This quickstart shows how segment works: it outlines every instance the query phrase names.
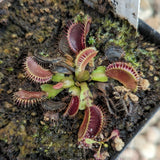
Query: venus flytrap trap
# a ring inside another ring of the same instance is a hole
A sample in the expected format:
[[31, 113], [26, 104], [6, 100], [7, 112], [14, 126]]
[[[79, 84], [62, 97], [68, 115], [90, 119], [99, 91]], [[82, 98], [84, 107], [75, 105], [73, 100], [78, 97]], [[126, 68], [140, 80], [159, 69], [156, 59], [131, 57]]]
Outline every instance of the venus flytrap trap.
[[106, 74], [107, 76], [117, 80], [122, 83], [125, 87], [131, 89], [132, 91], [136, 91], [137, 90], [139, 77], [137, 71], [130, 65], [126, 63], [121, 62], [118, 62], [111, 64], [107, 67], [106, 72]]
[[34, 105], [42, 101], [47, 98], [48, 95], [47, 92], [40, 91], [38, 92], [30, 91], [20, 90], [16, 92], [15, 92], [13, 96], [13, 99], [16, 104], [26, 106]]
[[62, 115], [65, 116], [73, 117], [78, 113], [80, 102], [80, 88], [75, 86], [74, 86], [70, 88], [69, 91], [72, 96], [71, 100], [64, 114]]
[[101, 131], [103, 127], [105, 118], [104, 119], [104, 115], [102, 111], [98, 106], [94, 105], [86, 107], [85, 112], [84, 118], [79, 130], [78, 135], [78, 141], [80, 146], [86, 148], [88, 148], [89, 147], [85, 140], [86, 138], [93, 139], [97, 137]]
[[90, 60], [96, 56], [98, 52], [95, 47], [89, 47], [87, 48], [83, 49], [85, 50], [80, 51], [76, 58], [75, 62], [76, 70], [76, 75], [77, 77], [79, 73], [85, 70], [86, 65], [88, 64]]
[[[95, 100], [89, 87], [88, 87], [90, 83], [94, 84], [95, 80], [96, 81], [109, 83], [109, 77], [114, 79], [120, 82], [127, 88], [132, 91], [137, 91], [138, 87], [139, 80], [139, 76], [137, 72], [132, 66], [125, 62], [114, 62], [107, 66], [106, 65], [100, 66], [95, 66], [94, 62], [94, 58], [98, 55], [98, 50], [94, 47], [86, 47], [86, 37], [90, 29], [91, 19], [87, 14], [82, 20], [79, 16], [75, 22], [71, 22], [67, 24], [63, 35], [61, 35], [58, 46], [58, 52], [63, 53], [63, 57], [50, 58], [48, 57], [40, 57], [36, 55], [31, 57], [27, 57], [24, 65], [26, 77], [32, 81], [36, 83], [40, 83], [42, 85], [40, 87], [42, 91], [36, 91], [38, 92], [21, 90], [14, 93], [14, 101], [19, 105], [26, 106], [32, 105], [43, 102], [43, 106], [47, 104], [46, 108], [48, 109], [52, 108], [51, 110], [61, 111], [62, 109], [57, 110], [57, 106], [61, 106], [59, 107], [63, 109], [66, 103], [54, 101], [54, 98], [59, 94], [65, 90], [65, 92], [68, 91], [68, 95], [71, 97], [63, 116], [68, 116], [71, 118], [75, 117], [79, 110], [84, 110], [84, 116], [83, 121], [79, 129], [78, 134], [78, 143], [80, 147], [85, 148], [89, 148], [95, 150], [93, 144], [99, 144], [99, 150], [94, 154], [95, 159], [103, 160], [108, 155], [108, 152], [101, 152], [101, 146], [108, 147], [107, 142], [112, 138], [114, 142], [114, 149], [120, 151], [123, 147], [124, 143], [119, 137], [119, 132], [113, 131], [110, 137], [101, 141], [97, 141], [96, 139], [102, 131], [106, 122], [107, 118], [106, 113], [105, 115], [104, 110], [100, 104], [95, 104]], [[48, 69], [44, 69], [41, 65], [41, 63], [46, 63], [50, 66]], [[110, 55], [106, 59], [110, 59], [114, 56]], [[120, 60], [116, 53], [116, 59]], [[48, 101], [52, 98], [52, 104]], [[51, 111], [48, 117], [51, 117], [52, 112]], [[50, 106], [55, 106], [55, 110]], [[102, 92], [103, 93], [106, 98], [106, 94]], [[50, 84], [44, 84], [42, 83], [49, 83]]]
[[33, 57], [27, 57], [25, 62], [24, 65], [26, 76], [27, 77], [31, 80], [38, 83], [45, 83], [51, 80], [53, 74], [47, 69], [45, 69], [38, 64], [36, 62]]

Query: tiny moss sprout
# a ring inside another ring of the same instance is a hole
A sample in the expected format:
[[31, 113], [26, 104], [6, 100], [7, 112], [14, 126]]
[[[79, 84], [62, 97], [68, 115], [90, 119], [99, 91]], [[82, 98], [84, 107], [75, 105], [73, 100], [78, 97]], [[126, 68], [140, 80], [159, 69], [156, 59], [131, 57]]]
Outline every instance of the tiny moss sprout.
[[89, 45], [94, 45], [96, 42], [93, 36], [90, 36], [88, 40]]

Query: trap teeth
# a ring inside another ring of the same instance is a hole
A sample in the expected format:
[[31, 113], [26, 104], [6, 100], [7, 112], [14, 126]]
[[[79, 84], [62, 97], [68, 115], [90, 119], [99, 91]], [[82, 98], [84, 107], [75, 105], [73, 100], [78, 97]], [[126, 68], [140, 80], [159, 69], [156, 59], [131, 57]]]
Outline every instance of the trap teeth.
[[42, 91], [37, 92], [31, 91], [20, 90], [20, 91], [14, 93], [13, 98], [14, 102], [18, 105], [26, 106], [33, 105], [39, 103], [47, 97], [47, 93]]
[[70, 115], [68, 116], [70, 117], [74, 117], [77, 113], [79, 109], [79, 97], [77, 96], [72, 96], [71, 100], [68, 106], [66, 112], [65, 110], [64, 116]]
[[139, 76], [136, 70], [130, 65], [126, 63], [122, 62], [117, 62], [110, 64], [106, 69], [106, 75], [111, 78], [115, 79], [122, 83], [125, 87], [132, 90], [132, 91], [136, 91], [138, 87], [138, 84]]
[[78, 135], [78, 141], [80, 142], [87, 138], [89, 138], [94, 139], [101, 131], [103, 127], [105, 118], [104, 119], [104, 115], [101, 109], [97, 106], [93, 105], [94, 106], [87, 107], [85, 111], [85, 115], [82, 123], [79, 130]]
[[27, 77], [31, 80], [38, 83], [45, 83], [51, 80], [52, 76], [52, 74], [49, 70], [45, 69], [42, 67], [37, 63], [35, 61], [33, 58], [34, 57], [27, 57], [25, 63], [24, 62], [26, 77]]
[[91, 59], [97, 55], [98, 51], [97, 52], [96, 48], [92, 47], [88, 47], [88, 48], [83, 49], [85, 50], [80, 51], [76, 58], [75, 62], [76, 68], [80, 71], [86, 70], [85, 69], [86, 65], [88, 64]]
[[82, 51], [85, 47], [84, 36], [84, 25], [81, 23], [73, 23], [68, 27], [67, 34], [67, 38], [70, 49], [75, 53], [78, 54], [81, 49]]

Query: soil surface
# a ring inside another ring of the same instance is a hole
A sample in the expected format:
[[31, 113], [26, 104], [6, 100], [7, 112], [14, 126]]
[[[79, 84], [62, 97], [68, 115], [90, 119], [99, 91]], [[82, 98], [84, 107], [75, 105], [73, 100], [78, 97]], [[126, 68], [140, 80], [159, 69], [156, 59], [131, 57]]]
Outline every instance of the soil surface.
[[[79, 111], [78, 115], [72, 119], [62, 117], [64, 111], [60, 112], [58, 122], [44, 122], [44, 111], [40, 105], [27, 107], [20, 107], [13, 103], [13, 93], [21, 88], [28, 90], [40, 90], [40, 86], [29, 81], [24, 75], [24, 71], [23, 64], [27, 56], [42, 52], [52, 57], [62, 56], [57, 51], [58, 38], [61, 34], [65, 26], [69, 20], [74, 20], [75, 16], [79, 20], [87, 14], [92, 17], [92, 22], [90, 31], [87, 37], [87, 46], [95, 46], [99, 52], [96, 58], [96, 65], [102, 64], [107, 66], [110, 62], [106, 59], [105, 52], [112, 46], [120, 48], [126, 55], [120, 60], [131, 63], [139, 72], [142, 77], [148, 80], [150, 84], [149, 89], [144, 91], [140, 89], [134, 94], [139, 97], [138, 102], [130, 101], [125, 101], [129, 113], [124, 109], [124, 105], [121, 100], [116, 100], [114, 96], [115, 86], [122, 85], [114, 80], [109, 79], [106, 85], [107, 98], [111, 99], [114, 104], [111, 108], [115, 112], [113, 114], [109, 111], [103, 98], [97, 90], [98, 84], [92, 83], [89, 84], [91, 91], [98, 94], [95, 100], [95, 104], [100, 105], [104, 108], [107, 119], [106, 124], [101, 135], [108, 137], [113, 129], [119, 129], [120, 135], [124, 142], [134, 135], [134, 132], [139, 126], [154, 109], [160, 105], [160, 96], [159, 92], [160, 88], [159, 76], [160, 68], [160, 51], [155, 45], [145, 41], [126, 21], [115, 18], [112, 13], [105, 11], [101, 14], [88, 7], [81, 1], [74, 1], [38, 0], [5, 0], [0, 3], [0, 80], [0, 159], [4, 160], [8, 159], [13, 160], [27, 160], [38, 159], [55, 160], [59, 159], [64, 160], [68, 160], [93, 159], [94, 152], [88, 149], [84, 150], [78, 147], [77, 141], [78, 131], [84, 115], [84, 111]], [[116, 152], [109, 142], [107, 148], [102, 148], [103, 151], [108, 151], [110, 156], [106, 159], [111, 159]], [[59, 101], [63, 97], [67, 96], [67, 90], [53, 100]], [[102, 2], [102, 6], [106, 4]], [[122, 100], [124, 99], [122, 94]]]

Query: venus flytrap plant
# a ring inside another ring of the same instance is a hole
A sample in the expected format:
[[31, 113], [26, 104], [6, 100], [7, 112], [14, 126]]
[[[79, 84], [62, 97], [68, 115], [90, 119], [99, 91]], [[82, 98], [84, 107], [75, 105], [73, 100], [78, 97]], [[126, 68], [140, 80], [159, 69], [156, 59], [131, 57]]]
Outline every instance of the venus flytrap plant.
[[[37, 92], [21, 90], [14, 93], [14, 101], [19, 105], [27, 106], [36, 104], [47, 99], [54, 99], [61, 92], [63, 92], [63, 90], [68, 91], [71, 98], [69, 103], [63, 116], [68, 116], [72, 118], [78, 113], [78, 110], [84, 110], [84, 116], [83, 121], [78, 132], [78, 142], [80, 147], [93, 149], [92, 144], [99, 144], [100, 146], [98, 150], [94, 156], [97, 160], [101, 159], [107, 155], [107, 153], [101, 153], [101, 146], [107, 147], [107, 143], [110, 139], [114, 139], [114, 148], [119, 151], [122, 147], [117, 148], [119, 144], [119, 146], [123, 146], [123, 141], [119, 137], [118, 132], [113, 132], [110, 137], [101, 141], [97, 141], [95, 140], [101, 132], [103, 128], [106, 121], [106, 116], [103, 111], [102, 107], [94, 104], [94, 98], [88, 86], [90, 82], [96, 81], [109, 83], [108, 77], [112, 78], [119, 81], [121, 83], [127, 88], [134, 92], [137, 91], [139, 78], [138, 74], [134, 68], [130, 65], [124, 62], [118, 62], [112, 63], [107, 66], [98, 66], [94, 71], [94, 59], [98, 53], [98, 50], [94, 47], [86, 47], [86, 37], [90, 29], [91, 19], [88, 15], [81, 22], [77, 21], [74, 23], [70, 22], [66, 27], [65, 35], [62, 35], [58, 45], [58, 49], [60, 53], [63, 53], [64, 57], [58, 57], [54, 59], [51, 59], [44, 57], [45, 59], [34, 56], [32, 57], [27, 57], [24, 64], [26, 77], [27, 77], [34, 82], [43, 84], [40, 86], [42, 91]], [[37, 61], [41, 63], [42, 61], [50, 64], [53, 68], [48, 69], [44, 69]], [[55, 102], [55, 105], [63, 106], [60, 102]], [[42, 83], [47, 83], [50, 81], [51, 84], [44, 84]], [[92, 67], [92, 72], [87, 68], [91, 69], [89, 68]], [[45, 108], [51, 108], [51, 105]], [[52, 71], [54, 67], [56, 70]], [[51, 110], [58, 110], [56, 106], [56, 109]], [[71, 52], [74, 54], [70, 54]]]

